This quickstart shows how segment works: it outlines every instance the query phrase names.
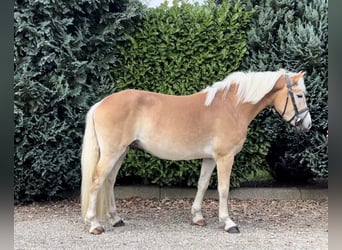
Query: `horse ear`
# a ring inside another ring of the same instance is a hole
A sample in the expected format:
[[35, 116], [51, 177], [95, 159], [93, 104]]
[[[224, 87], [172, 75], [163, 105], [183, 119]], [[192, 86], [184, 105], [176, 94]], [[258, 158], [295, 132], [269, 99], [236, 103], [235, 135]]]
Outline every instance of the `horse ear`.
[[286, 86], [286, 85], [285, 81], [286, 83], [285, 76], [283, 75], [281, 75], [274, 86], [273, 90], [276, 91], [280, 90], [281, 89], [285, 86]]
[[303, 79], [303, 77], [306, 73], [305, 71], [301, 71], [297, 73], [291, 77], [291, 81], [293, 85], [294, 84], [298, 82], [302, 77]]

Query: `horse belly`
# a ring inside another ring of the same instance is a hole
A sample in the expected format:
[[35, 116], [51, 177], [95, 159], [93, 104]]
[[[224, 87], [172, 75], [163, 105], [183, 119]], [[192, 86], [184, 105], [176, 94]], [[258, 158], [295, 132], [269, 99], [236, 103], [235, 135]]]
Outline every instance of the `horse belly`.
[[173, 143], [167, 140], [150, 141], [142, 140], [137, 140], [133, 145], [159, 158], [169, 160], [188, 160], [205, 158], [212, 157], [208, 149], [209, 148], [201, 145], [180, 145], [176, 143]]

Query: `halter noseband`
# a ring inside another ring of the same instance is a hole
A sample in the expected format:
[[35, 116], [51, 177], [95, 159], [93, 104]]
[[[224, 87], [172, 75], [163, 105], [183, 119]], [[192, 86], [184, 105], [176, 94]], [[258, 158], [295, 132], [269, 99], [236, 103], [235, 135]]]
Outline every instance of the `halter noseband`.
[[[286, 122], [290, 122], [295, 119], [295, 125], [297, 126], [302, 123], [304, 119], [307, 115], [309, 110], [308, 107], [305, 108], [299, 111], [298, 110], [297, 103], [296, 105], [294, 94], [292, 88], [290, 79], [288, 75], [289, 74], [285, 74], [286, 84], [287, 84], [288, 92], [284, 109], [281, 115], [281, 117], [283, 117], [286, 111], [288, 103], [289, 96], [290, 96], [294, 109], [295, 113], [291, 119]], [[298, 116], [303, 113], [306, 112], [306, 114], [302, 117]]]

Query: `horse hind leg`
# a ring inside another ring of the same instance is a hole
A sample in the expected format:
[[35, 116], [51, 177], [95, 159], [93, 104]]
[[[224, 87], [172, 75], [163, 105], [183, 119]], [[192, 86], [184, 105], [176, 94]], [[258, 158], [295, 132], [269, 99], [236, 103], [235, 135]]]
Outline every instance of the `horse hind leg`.
[[110, 190], [110, 186], [107, 179], [117, 162], [120, 157], [122, 153], [115, 156], [108, 154], [102, 154], [100, 158], [98, 163], [95, 168], [89, 193], [89, 202], [87, 211], [86, 216], [86, 221], [90, 222], [90, 228], [89, 232], [93, 234], [100, 234], [104, 232], [104, 227], [100, 224], [99, 219], [100, 217], [105, 218], [107, 215], [110, 201], [109, 199]]
[[108, 180], [110, 184], [109, 205], [109, 216], [112, 220], [112, 224], [114, 228], [115, 227], [124, 226], [124, 222], [121, 217], [117, 214], [117, 209], [115, 200], [114, 187], [116, 179], [118, 172], [127, 153], [127, 149], [121, 156], [117, 162], [116, 163], [113, 169], [108, 177]]
[[205, 226], [206, 224], [201, 211], [201, 206], [204, 196], [205, 193], [209, 185], [210, 179], [211, 176], [216, 164], [214, 160], [212, 159], [203, 159], [201, 167], [201, 170], [200, 177], [198, 182], [198, 186], [196, 196], [192, 206], [191, 212], [193, 216], [193, 217], [192, 221], [194, 225]]

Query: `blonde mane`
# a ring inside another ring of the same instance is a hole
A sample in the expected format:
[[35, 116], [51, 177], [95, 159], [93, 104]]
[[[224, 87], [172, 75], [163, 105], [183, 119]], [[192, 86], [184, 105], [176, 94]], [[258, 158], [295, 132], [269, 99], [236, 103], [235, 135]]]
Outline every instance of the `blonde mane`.
[[[215, 97], [217, 91], [221, 90], [225, 90], [226, 93], [232, 84], [236, 84], [238, 86], [237, 90], [237, 94], [239, 98], [238, 102], [247, 102], [256, 103], [262, 99], [267, 93], [271, 91], [280, 76], [286, 73], [289, 73], [290, 76], [295, 73], [289, 72], [283, 69], [281, 69], [277, 71], [255, 72], [236, 72], [232, 73], [222, 80], [217, 82], [203, 90], [207, 95], [205, 102], [205, 106], [210, 106]], [[304, 86], [304, 82], [301, 82], [303, 86], [300, 87]]]

